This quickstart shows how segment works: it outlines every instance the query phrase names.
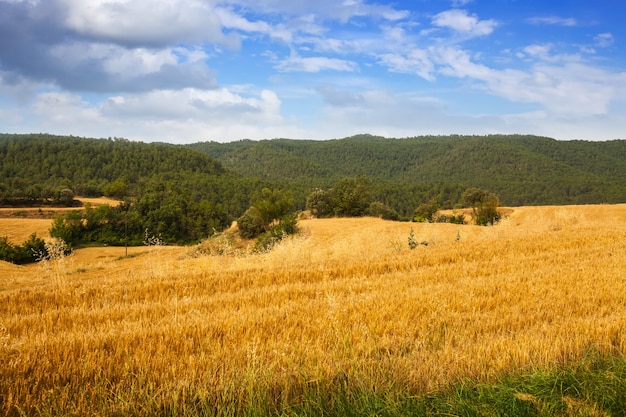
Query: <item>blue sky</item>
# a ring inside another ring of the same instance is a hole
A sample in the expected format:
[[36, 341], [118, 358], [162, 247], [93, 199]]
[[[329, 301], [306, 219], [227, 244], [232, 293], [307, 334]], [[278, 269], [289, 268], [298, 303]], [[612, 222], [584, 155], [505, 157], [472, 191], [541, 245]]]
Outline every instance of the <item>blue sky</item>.
[[543, 135], [560, 139], [608, 140], [626, 138], [626, 31], [622, 22], [626, 5], [616, 0], [577, 1], [513, 0], [417, 0], [409, 1], [319, 0], [0, 0], [0, 131], [10, 133], [40, 132], [95, 137], [123, 137], [135, 140], [180, 143], [215, 140], [290, 138], [329, 139], [365, 133], [390, 137], [429, 135], [514, 133]]

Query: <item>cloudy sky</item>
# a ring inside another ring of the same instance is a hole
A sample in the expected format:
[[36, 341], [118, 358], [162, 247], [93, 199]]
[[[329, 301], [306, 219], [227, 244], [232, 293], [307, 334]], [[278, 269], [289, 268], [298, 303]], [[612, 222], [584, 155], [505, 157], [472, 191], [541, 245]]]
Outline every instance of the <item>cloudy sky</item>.
[[619, 0], [81, 0], [0, 0], [0, 133], [48, 133], [95, 137], [123, 137], [135, 140], [180, 143], [285, 137], [290, 138], [329, 139], [364, 133], [396, 138], [430, 134], [472, 134], [515, 133], [545, 135], [559, 139], [609, 140], [626, 137], [626, 4]]

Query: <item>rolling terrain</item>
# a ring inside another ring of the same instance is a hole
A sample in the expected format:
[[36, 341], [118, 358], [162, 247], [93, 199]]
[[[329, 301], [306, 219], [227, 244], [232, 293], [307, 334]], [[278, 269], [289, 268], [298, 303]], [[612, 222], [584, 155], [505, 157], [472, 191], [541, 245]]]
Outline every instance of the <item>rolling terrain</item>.
[[[250, 255], [244, 248], [223, 251], [228, 255], [204, 255], [193, 247], [136, 247], [125, 257], [123, 248], [87, 248], [61, 260], [21, 267], [0, 263], [0, 408], [4, 413], [34, 415], [202, 415], [261, 415], [335, 410], [349, 402], [357, 414], [363, 398], [380, 398], [382, 414], [392, 415], [404, 404], [416, 404], [461, 382], [481, 385], [498, 383], [503, 376], [534, 370], [554, 370], [584, 362], [591, 352], [603, 357], [626, 355], [626, 205], [517, 207], [508, 210], [506, 218], [493, 228], [464, 225], [392, 222], [371, 218], [301, 220], [301, 235], [284, 241], [267, 254]], [[598, 402], [581, 391], [563, 393], [561, 415], [601, 415], [620, 406]], [[501, 394], [513, 405], [535, 411], [541, 391], [530, 393], [519, 389]], [[412, 229], [419, 245], [412, 251], [406, 241]], [[225, 238], [221, 243], [226, 250], [232, 242]]]

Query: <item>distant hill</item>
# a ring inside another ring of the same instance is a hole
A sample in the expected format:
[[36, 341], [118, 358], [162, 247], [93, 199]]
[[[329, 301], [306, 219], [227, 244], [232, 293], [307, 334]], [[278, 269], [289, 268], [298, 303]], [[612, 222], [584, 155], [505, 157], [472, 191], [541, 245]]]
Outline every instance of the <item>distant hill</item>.
[[[498, 195], [503, 205], [552, 205], [626, 202], [626, 140], [597, 142], [579, 141], [559, 141], [544, 137], [515, 135], [471, 136], [429, 136], [393, 139], [364, 135], [325, 141], [278, 139], [257, 141], [245, 140], [228, 143], [205, 142], [186, 145], [135, 142], [122, 139], [96, 139], [38, 134], [28, 135], [0, 134], [0, 204], [10, 204], [14, 201], [58, 198], [69, 190], [79, 196], [124, 195], [132, 196], [144, 217], [150, 217], [149, 227], [169, 229], [172, 241], [187, 238], [175, 236], [174, 230], [195, 238], [240, 217], [264, 187], [292, 190], [298, 208], [303, 210], [307, 196], [316, 188], [329, 189], [346, 177], [365, 176], [372, 180], [371, 200], [384, 203], [407, 219], [420, 204], [434, 200], [444, 209], [460, 205], [462, 192], [471, 187], [483, 188]], [[206, 223], [207, 216], [212, 216], [215, 221]], [[174, 221], [182, 216], [184, 223]]]
[[[134, 222], [133, 237], [135, 243], [142, 241], [144, 231], [148, 229], [155, 235], [161, 235], [169, 242], [184, 242], [195, 241], [227, 226], [249, 207], [253, 198], [263, 187], [272, 185], [254, 178], [248, 179], [229, 171], [217, 160], [207, 155], [186, 147], [167, 144], [134, 142], [123, 139], [97, 139], [48, 135], [44, 134], [24, 135], [0, 134], [0, 205], [8, 206], [71, 203], [74, 196], [100, 196], [104, 194], [132, 200], [132, 209]], [[106, 244], [121, 244], [120, 230], [124, 231], [124, 207], [117, 207], [110, 212], [90, 213], [92, 223], [112, 229], [107, 237]], [[94, 235], [91, 241], [103, 243], [104, 238]], [[68, 218], [68, 223], [80, 224], [79, 220]]]
[[368, 177], [385, 188], [394, 188], [390, 183], [404, 189], [431, 184], [443, 184], [455, 188], [480, 187], [496, 193], [503, 204], [515, 206], [527, 205], [607, 203], [626, 202], [626, 141], [620, 140], [599, 142], [581, 141], [559, 141], [544, 137], [516, 135], [469, 136], [428, 136], [400, 139], [390, 139], [366, 135], [360, 135], [342, 139], [322, 141], [279, 139], [256, 141], [245, 140], [231, 143], [204, 142], [188, 145], [219, 160], [226, 168], [245, 176], [277, 181], [286, 181], [308, 187], [328, 187], [342, 177], [360, 175]]

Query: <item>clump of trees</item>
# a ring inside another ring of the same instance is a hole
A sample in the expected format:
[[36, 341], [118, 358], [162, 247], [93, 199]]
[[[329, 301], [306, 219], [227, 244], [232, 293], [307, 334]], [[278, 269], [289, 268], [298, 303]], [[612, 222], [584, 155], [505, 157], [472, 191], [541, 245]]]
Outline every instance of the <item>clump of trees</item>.
[[493, 225], [501, 219], [502, 215], [498, 210], [499, 204], [499, 199], [495, 194], [478, 188], [470, 188], [463, 193], [462, 197], [465, 207], [472, 207], [472, 218], [477, 225]]
[[316, 189], [308, 195], [306, 202], [306, 208], [314, 216], [318, 218], [337, 217], [359, 217], [369, 215], [386, 219], [394, 220], [398, 220], [399, 216], [396, 211], [380, 201], [372, 201], [372, 181], [368, 178], [361, 176], [342, 179], [329, 190]]
[[47, 256], [47, 248], [44, 240], [38, 237], [34, 232], [25, 242], [20, 245], [9, 242], [7, 237], [0, 237], [0, 260], [6, 261], [16, 264], [25, 264], [35, 262]]
[[230, 224], [231, 218], [222, 204], [196, 198], [184, 188], [178, 186], [173, 182], [152, 181], [144, 184], [136, 197], [126, 200], [117, 206], [101, 205], [94, 207], [87, 205], [84, 210], [75, 210], [55, 218], [50, 233], [52, 237], [60, 238], [72, 247], [87, 245], [137, 246], [143, 244], [145, 229], [161, 237], [164, 243], [184, 244], [197, 242], [211, 234], [216, 230], [221, 230]]
[[[472, 220], [477, 225], [493, 225], [501, 219], [502, 215], [498, 210], [499, 204], [499, 200], [496, 195], [488, 191], [477, 188], [468, 188], [462, 195], [462, 203], [464, 207], [468, 207], [472, 209]], [[413, 221], [420, 222], [443, 222], [461, 224], [465, 224], [465, 217], [462, 213], [457, 215], [439, 215], [439, 205], [436, 199], [432, 199], [427, 203], [421, 203], [415, 210], [413, 216]]]
[[247, 239], [258, 239], [253, 251], [260, 252], [264, 252], [268, 250], [285, 237], [294, 234], [298, 232], [297, 221], [297, 214], [293, 209], [295, 201], [290, 191], [284, 192], [278, 189], [273, 189], [265, 188], [261, 191], [261, 195], [242, 216], [238, 218], [237, 222], [240, 236]]

